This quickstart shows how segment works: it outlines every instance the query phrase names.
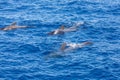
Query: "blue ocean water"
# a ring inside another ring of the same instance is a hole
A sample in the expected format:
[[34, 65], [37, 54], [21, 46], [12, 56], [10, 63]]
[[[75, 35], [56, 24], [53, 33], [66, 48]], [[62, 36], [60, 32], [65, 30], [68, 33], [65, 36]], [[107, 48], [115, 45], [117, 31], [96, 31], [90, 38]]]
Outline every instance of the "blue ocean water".
[[[120, 0], [82, 0], [0, 0], [0, 28], [5, 27], [13, 22], [17, 22], [19, 26], [20, 25], [29, 26], [33, 26], [33, 28], [19, 29], [8, 31], [0, 31], [0, 80], [120, 80]], [[61, 43], [66, 42], [81, 42], [85, 41], [90, 41], [94, 44], [68, 53], [65, 56], [57, 58], [50, 58], [46, 60], [44, 57], [52, 52], [56, 52], [60, 47]], [[65, 33], [64, 35], [48, 36], [47, 33], [57, 28], [62, 25], [66, 25], [70, 26], [77, 22], [82, 22], [82, 21], [86, 23], [78, 29], [80, 30], [75, 32]]]

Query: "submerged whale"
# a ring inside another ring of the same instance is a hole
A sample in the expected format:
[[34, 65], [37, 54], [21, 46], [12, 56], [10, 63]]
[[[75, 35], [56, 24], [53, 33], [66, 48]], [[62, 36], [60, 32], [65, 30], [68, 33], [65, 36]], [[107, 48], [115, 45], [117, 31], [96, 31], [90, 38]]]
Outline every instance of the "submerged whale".
[[27, 28], [27, 26], [18, 26], [16, 22], [13, 22], [12, 24], [3, 28], [0, 28], [0, 30], [7, 31], [7, 30], [11, 30], [21, 28]]
[[63, 25], [59, 28], [55, 30], [48, 33], [50, 35], [63, 34], [66, 32], [70, 32], [75, 31], [79, 28], [78, 27], [84, 24], [84, 22], [79, 22], [77, 23], [71, 27], [67, 28], [66, 29], [64, 25]]

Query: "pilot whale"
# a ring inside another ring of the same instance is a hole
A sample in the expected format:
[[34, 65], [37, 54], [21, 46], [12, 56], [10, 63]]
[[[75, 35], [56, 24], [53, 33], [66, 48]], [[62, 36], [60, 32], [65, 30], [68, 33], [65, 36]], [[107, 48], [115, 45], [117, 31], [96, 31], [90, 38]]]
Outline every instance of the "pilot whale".
[[48, 33], [50, 35], [63, 34], [66, 32], [70, 32], [75, 31], [79, 28], [78, 27], [84, 24], [84, 22], [79, 22], [77, 23], [71, 27], [67, 28], [66, 29], [64, 25], [63, 25], [59, 28], [55, 30]]
[[62, 44], [60, 49], [62, 52], [66, 52], [77, 49], [82, 48], [88, 45], [92, 44], [92, 42], [86, 41], [87, 42], [77, 43], [66, 43], [66, 42]]
[[27, 28], [27, 26], [18, 26], [16, 22], [13, 22], [12, 24], [3, 28], [0, 28], [0, 30], [7, 31], [7, 30], [11, 30], [21, 28]]
[[81, 48], [82, 48], [88, 45], [92, 44], [92, 42], [86, 41], [85, 42], [79, 43], [68, 43], [66, 42], [62, 43], [62, 44], [59, 50], [55, 52], [53, 52], [46, 56], [45, 59], [51, 58], [55, 58], [64, 57], [67, 52]]

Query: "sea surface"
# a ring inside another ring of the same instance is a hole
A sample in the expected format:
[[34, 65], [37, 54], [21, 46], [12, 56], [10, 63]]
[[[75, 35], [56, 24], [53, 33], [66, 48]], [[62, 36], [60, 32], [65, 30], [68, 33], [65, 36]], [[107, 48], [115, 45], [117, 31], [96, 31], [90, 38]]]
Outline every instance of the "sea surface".
[[[19, 29], [7, 31], [0, 31], [0, 80], [120, 80], [120, 0], [0, 0], [0, 29], [7, 26], [14, 22], [17, 22], [17, 25], [24, 26], [30, 26], [30, 28]], [[60, 47], [63, 42], [71, 42], [80, 43], [85, 41], [89, 41], [93, 43], [93, 44], [80, 49], [75, 50], [67, 53], [63, 56], [49, 57], [48, 54], [54, 54], [59, 51]], [[62, 35], [57, 35], [51, 36], [47, 34], [49, 32], [58, 28], [62, 25], [69, 27], [73, 25], [78, 22], [85, 22], [85, 24], [80, 27], [77, 31], [73, 32], [66, 33]], [[48, 56], [47, 58], [46, 60], [46, 56]]]

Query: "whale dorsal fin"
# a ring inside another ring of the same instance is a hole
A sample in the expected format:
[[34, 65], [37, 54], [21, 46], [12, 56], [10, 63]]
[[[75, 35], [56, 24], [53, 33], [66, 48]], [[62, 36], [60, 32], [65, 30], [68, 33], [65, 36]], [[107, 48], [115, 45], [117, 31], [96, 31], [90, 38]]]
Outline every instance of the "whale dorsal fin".
[[9, 26], [15, 26], [17, 23], [18, 22], [14, 22]]
[[66, 46], [66, 43], [63, 43], [60, 48], [61, 51], [64, 51]]
[[64, 30], [65, 26], [63, 25], [59, 28], [63, 30]]

